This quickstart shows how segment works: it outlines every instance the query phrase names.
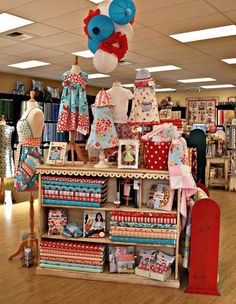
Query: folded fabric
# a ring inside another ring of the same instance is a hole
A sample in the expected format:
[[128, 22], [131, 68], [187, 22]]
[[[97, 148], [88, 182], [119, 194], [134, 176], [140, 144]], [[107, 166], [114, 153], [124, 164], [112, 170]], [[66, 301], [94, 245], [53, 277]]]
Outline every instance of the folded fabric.
[[137, 243], [152, 244], [169, 245], [174, 245], [176, 244], [176, 240], [157, 239], [147, 238], [129, 237], [115, 236], [111, 236], [111, 240], [117, 242]]

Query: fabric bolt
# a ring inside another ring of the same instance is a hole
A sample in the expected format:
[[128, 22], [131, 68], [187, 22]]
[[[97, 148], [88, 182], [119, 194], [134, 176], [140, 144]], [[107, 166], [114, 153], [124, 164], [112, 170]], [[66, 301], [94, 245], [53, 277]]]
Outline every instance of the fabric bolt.
[[131, 139], [133, 138], [132, 134], [132, 130], [130, 125], [126, 123], [115, 123], [115, 128], [117, 133], [117, 137], [120, 139]]
[[17, 147], [15, 162], [15, 173], [14, 188], [18, 191], [37, 191], [38, 187], [38, 175], [36, 172], [36, 166], [43, 163], [43, 158], [40, 152], [40, 144], [41, 138], [35, 138], [33, 134], [32, 130], [27, 118], [31, 112], [38, 108], [38, 106], [31, 108], [24, 119], [20, 119], [17, 124], [17, 130], [19, 138], [19, 143]]
[[113, 121], [112, 116], [112, 114], [108, 106], [103, 106], [101, 107], [92, 107], [92, 111], [93, 113], [94, 119], [93, 123], [91, 127], [91, 132], [87, 142], [87, 148], [96, 149], [104, 149], [114, 147], [118, 145], [119, 141]]
[[155, 94], [155, 87], [138, 87], [134, 89], [134, 99], [132, 105], [131, 113], [129, 118], [129, 122], [131, 123], [146, 124], [158, 123], [159, 119], [158, 106]]
[[102, 203], [98, 202], [88, 202], [80, 201], [72, 200], [74, 201], [69, 200], [65, 200], [51, 199], [43, 199], [42, 202], [43, 204], [48, 205], [68, 206], [72, 206], [87, 207], [94, 207], [98, 208], [101, 207]]
[[63, 84], [64, 89], [62, 94], [59, 112], [57, 128], [57, 132], [72, 131], [76, 131], [84, 135], [89, 134], [89, 117], [88, 104], [86, 94], [86, 84], [88, 80], [87, 74], [81, 71], [77, 74], [73, 74], [72, 75], [70, 71], [66, 71], [62, 76]]
[[0, 173], [0, 177], [8, 178], [13, 176], [14, 172], [13, 167], [14, 169], [13, 160], [13, 156], [12, 152], [11, 143], [12, 134], [14, 130], [14, 128], [7, 125], [0, 125]]
[[133, 237], [147, 238], [158, 239], [176, 239], [176, 234], [170, 233], [155, 233], [151, 232], [135, 231], [126, 231], [112, 230], [111, 233], [112, 236], [116, 236]]
[[112, 241], [119, 242], [136, 243], [152, 244], [169, 245], [176, 245], [176, 240], [164, 239], [143, 238], [135, 237], [130, 237], [116, 236], [112, 236], [111, 239]]
[[120, 222], [112, 220], [111, 223], [112, 226], [126, 227], [143, 228], [163, 229], [175, 229], [177, 228], [176, 224], [163, 224], [155, 223], [157, 224], [151, 223], [146, 223], [130, 222], [120, 221]]
[[102, 271], [104, 270], [99, 267], [97, 267], [93, 266], [93, 268], [83, 267], [77, 267], [73, 265], [65, 265], [62, 263], [57, 262], [57, 264], [56, 264], [52, 262], [51, 263], [47, 261], [40, 261], [40, 267], [45, 268], [60, 269], [64, 270], [68, 270], [88, 272], [94, 272], [98, 273], [99, 272], [104, 272]]

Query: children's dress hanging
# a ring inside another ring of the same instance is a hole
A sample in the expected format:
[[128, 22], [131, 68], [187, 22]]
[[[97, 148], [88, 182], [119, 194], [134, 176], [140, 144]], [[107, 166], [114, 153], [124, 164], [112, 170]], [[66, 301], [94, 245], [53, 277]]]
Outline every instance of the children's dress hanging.
[[77, 74], [72, 74], [69, 70], [62, 75], [64, 88], [62, 94], [58, 120], [57, 129], [58, 132], [71, 131], [76, 131], [84, 135], [89, 134], [89, 115], [87, 99], [86, 94], [86, 85], [88, 78], [87, 74], [81, 71]]
[[14, 173], [13, 172], [13, 160], [12, 156], [11, 139], [14, 128], [7, 125], [0, 125], [0, 173], [0, 177], [12, 177]]

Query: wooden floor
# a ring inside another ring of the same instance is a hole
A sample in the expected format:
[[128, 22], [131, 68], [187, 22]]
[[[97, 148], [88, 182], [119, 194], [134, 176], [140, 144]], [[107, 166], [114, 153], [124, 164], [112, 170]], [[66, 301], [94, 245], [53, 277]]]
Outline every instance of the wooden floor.
[[0, 221], [1, 225], [0, 236], [0, 304], [29, 304], [48, 303], [52, 304], [57, 303], [98, 304], [102, 303], [107, 304], [163, 304], [209, 304], [213, 303], [226, 304], [232, 304], [236, 303], [236, 199], [236, 193], [229, 192], [218, 190], [212, 190], [210, 193], [212, 198], [216, 200], [220, 205], [221, 209], [221, 234], [219, 270], [220, 276], [219, 290], [221, 297], [204, 296], [185, 294], [184, 291], [187, 285], [186, 273], [182, 273], [181, 279], [182, 283], [180, 289], [176, 289], [153, 287], [115, 283], [109, 283], [41, 276], [34, 274], [35, 268], [26, 269], [22, 267], [18, 258], [12, 262], [8, 262], [7, 258], [9, 254], [15, 251], [18, 247], [20, 236], [20, 232], [28, 229], [28, 203], [21, 203], [13, 206], [13, 207], [5, 205], [0, 206]]

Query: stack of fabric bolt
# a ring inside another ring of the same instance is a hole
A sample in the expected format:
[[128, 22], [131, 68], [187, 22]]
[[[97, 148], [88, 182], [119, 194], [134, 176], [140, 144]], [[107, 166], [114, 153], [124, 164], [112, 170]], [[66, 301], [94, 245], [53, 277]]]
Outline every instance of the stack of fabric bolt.
[[40, 246], [40, 267], [49, 268], [71, 270], [83, 271], [88, 272], [103, 272], [104, 267], [105, 255], [105, 246], [103, 245], [86, 243], [82, 243], [67, 241], [42, 240]]
[[133, 212], [113, 211], [111, 214], [111, 227], [110, 232], [112, 241], [117, 241], [122, 242], [155, 244], [170, 245], [175, 245], [177, 232], [176, 227], [177, 218], [175, 213], [159, 213], [137, 212]]
[[107, 196], [107, 178], [94, 178], [82, 177], [76, 178], [68, 177], [42, 176], [42, 200], [43, 204], [54, 205], [74, 206], [95, 207], [100, 207], [106, 202]]

